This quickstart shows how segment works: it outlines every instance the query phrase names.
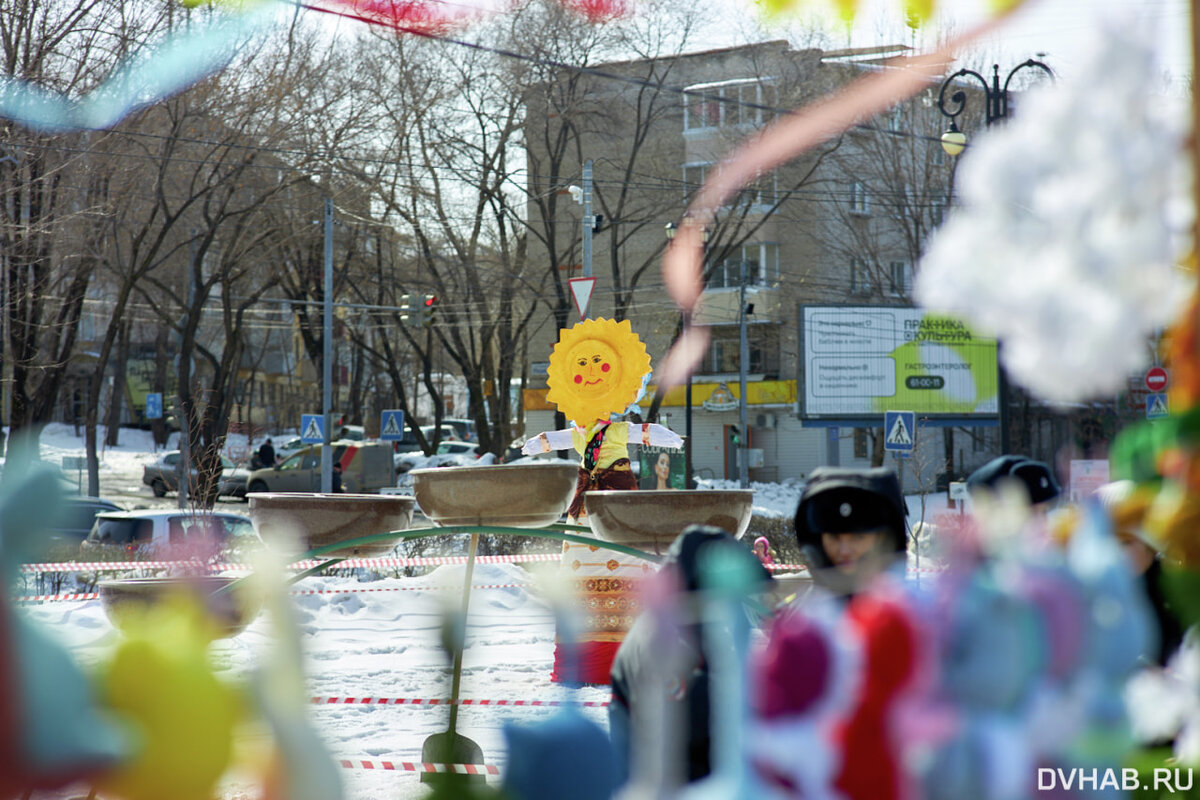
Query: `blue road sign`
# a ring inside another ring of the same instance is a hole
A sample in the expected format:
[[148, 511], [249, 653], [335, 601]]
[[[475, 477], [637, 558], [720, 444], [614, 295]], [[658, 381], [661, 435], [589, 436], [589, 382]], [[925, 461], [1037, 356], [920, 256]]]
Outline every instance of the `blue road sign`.
[[1145, 398], [1146, 418], [1150, 420], [1162, 419], [1169, 416], [1167, 393], [1148, 393]]
[[305, 443], [322, 443], [324, 440], [324, 426], [323, 415], [309, 414], [302, 414], [301, 425], [301, 440]]
[[886, 411], [884, 421], [885, 443], [885, 451], [904, 453], [911, 453], [914, 448], [916, 430], [915, 413], [911, 411]]
[[404, 412], [401, 410], [384, 410], [381, 417], [380, 440], [387, 441], [398, 441], [403, 438], [404, 424]]
[[163, 415], [162, 393], [148, 393], [145, 397], [145, 417], [148, 419], [161, 419]]

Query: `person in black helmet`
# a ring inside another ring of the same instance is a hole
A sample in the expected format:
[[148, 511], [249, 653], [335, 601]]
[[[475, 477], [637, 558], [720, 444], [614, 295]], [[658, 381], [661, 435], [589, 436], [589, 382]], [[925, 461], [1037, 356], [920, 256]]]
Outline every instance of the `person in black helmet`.
[[851, 594], [871, 578], [897, 561], [902, 561], [907, 550], [907, 538], [905, 526], [906, 508], [895, 473], [886, 468], [859, 469], [819, 467], [811, 473], [800, 500], [795, 517], [796, 534], [801, 553], [817, 584], [838, 594]]
[[1025, 489], [1033, 509], [1046, 510], [1060, 497], [1060, 489], [1048, 465], [1025, 456], [1009, 454], [997, 457], [973, 472], [967, 479], [968, 490], [973, 494], [985, 491], [995, 491], [1006, 482], [1011, 482]]

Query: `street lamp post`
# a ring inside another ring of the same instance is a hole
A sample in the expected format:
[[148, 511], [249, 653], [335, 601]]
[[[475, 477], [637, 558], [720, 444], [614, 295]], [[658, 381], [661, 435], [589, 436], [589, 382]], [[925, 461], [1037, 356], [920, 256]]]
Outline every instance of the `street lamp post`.
[[[957, 156], [965, 149], [967, 138], [957, 125], [957, 121], [967, 106], [967, 92], [961, 88], [955, 89], [947, 100], [946, 94], [959, 78], [974, 78], [982, 86], [985, 103], [985, 120], [988, 127], [1008, 117], [1010, 112], [1009, 86], [1014, 76], [1024, 68], [1040, 69], [1053, 80], [1054, 72], [1044, 63], [1034, 59], [1028, 59], [1015, 67], [1008, 73], [1001, 86], [998, 65], [993, 65], [993, 73], [990, 85], [983, 75], [971, 69], [962, 69], [952, 74], [942, 83], [938, 97], [938, 107], [942, 114], [951, 120], [950, 127], [941, 137], [942, 147], [948, 155]], [[1008, 379], [1000, 358], [1001, 343], [997, 341], [997, 395], [1001, 453], [1010, 453]]]
[[[692, 378], [689, 373], [685, 393], [685, 487], [689, 489], [694, 488], [692, 479], [693, 471], [692, 455], [693, 451], [692, 432], [692, 411], [693, 407]], [[709, 233], [707, 226], [701, 228], [701, 238], [703, 251], [701, 262], [703, 271], [705, 266]], [[681, 331], [687, 330], [691, 323], [691, 309], [681, 311]], [[668, 241], [674, 240], [678, 227], [674, 222], [670, 222], [665, 225], [665, 235]]]

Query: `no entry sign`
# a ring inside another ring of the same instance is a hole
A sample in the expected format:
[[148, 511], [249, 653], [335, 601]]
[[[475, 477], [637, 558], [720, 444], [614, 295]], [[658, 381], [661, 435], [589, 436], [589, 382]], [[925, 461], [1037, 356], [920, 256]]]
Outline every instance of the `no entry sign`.
[[1145, 378], [1146, 387], [1152, 392], [1161, 392], [1166, 388], [1168, 381], [1168, 374], [1166, 370], [1160, 366], [1153, 366], [1147, 372]]

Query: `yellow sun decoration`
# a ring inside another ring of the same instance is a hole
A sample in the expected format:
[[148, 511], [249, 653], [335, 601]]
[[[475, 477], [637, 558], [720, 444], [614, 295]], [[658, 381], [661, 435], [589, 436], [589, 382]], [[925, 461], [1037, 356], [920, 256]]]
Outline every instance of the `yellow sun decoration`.
[[644, 375], [650, 371], [650, 358], [643, 343], [633, 331], [628, 319], [618, 323], [611, 319], [599, 318], [582, 321], [569, 329], [563, 329], [550, 357], [547, 378], [549, 389], [547, 396], [567, 418], [584, 427], [599, 419], [607, 419], [610, 414], [622, 412], [637, 399]]

